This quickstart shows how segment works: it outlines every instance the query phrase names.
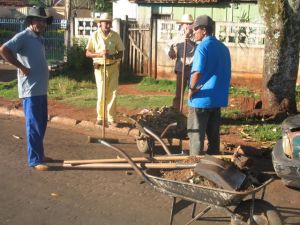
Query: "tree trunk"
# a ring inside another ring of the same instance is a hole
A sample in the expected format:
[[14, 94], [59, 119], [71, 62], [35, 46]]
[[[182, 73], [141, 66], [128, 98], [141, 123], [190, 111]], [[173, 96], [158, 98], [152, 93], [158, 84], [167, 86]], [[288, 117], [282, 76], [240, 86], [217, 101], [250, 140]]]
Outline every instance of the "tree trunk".
[[282, 111], [291, 114], [297, 113], [297, 109], [295, 97], [295, 91], [298, 71], [299, 59], [300, 26], [300, 0], [275, 0], [259, 0], [260, 10], [266, 24], [265, 43], [264, 68], [263, 74], [262, 95], [263, 109], [274, 114]]

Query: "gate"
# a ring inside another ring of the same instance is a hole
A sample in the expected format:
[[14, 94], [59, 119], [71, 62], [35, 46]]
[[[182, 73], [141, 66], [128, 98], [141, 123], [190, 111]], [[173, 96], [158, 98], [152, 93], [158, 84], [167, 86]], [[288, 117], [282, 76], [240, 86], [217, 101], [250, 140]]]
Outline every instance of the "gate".
[[123, 61], [122, 66], [123, 71], [125, 71], [129, 74], [141, 75], [143, 76], [151, 74], [151, 42], [152, 42], [150, 25], [141, 25], [136, 23], [132, 23], [125, 21], [124, 27], [123, 40], [125, 47], [124, 57]]

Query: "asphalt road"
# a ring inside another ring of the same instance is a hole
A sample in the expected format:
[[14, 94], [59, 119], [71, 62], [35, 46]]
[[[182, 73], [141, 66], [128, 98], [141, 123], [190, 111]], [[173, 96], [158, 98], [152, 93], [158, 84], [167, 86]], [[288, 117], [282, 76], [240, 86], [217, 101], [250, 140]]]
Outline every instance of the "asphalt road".
[[[62, 160], [79, 159], [114, 158], [118, 155], [112, 150], [97, 144], [87, 143], [87, 135], [100, 136], [100, 130], [93, 130], [49, 124], [46, 135], [45, 142], [46, 154], [58, 161], [51, 164], [54, 170], [45, 172], [34, 171], [27, 166], [26, 159], [26, 149], [25, 132], [23, 119], [0, 115], [0, 156], [1, 160], [0, 169], [0, 225], [7, 225], [145, 225], [163, 225], [168, 224], [171, 206], [171, 197], [157, 191], [131, 170], [74, 170], [61, 168]], [[278, 180], [268, 186], [265, 196], [267, 201], [275, 205], [284, 218], [284, 224], [300, 224], [300, 191], [293, 190], [286, 187]], [[119, 142], [118, 146], [123, 149], [131, 156], [141, 156], [137, 149], [133, 138], [122, 134], [112, 134], [108, 132], [107, 137], [118, 138]], [[229, 224], [230, 218], [220, 209], [214, 209], [201, 220], [193, 223], [206, 225], [213, 224]], [[174, 225], [184, 224], [190, 219], [192, 206], [179, 201], [175, 218]]]

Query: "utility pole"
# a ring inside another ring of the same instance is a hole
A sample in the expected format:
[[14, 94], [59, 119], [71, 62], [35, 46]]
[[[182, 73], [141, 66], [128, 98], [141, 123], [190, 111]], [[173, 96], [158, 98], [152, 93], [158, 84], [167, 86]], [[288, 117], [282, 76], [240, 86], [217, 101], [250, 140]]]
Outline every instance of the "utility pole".
[[65, 18], [67, 21], [67, 27], [65, 33], [65, 41], [64, 41], [67, 51], [70, 48], [71, 44], [71, 35], [73, 28], [72, 30], [73, 24], [72, 17], [71, 12], [72, 14], [71, 4], [71, 0], [65, 0]]

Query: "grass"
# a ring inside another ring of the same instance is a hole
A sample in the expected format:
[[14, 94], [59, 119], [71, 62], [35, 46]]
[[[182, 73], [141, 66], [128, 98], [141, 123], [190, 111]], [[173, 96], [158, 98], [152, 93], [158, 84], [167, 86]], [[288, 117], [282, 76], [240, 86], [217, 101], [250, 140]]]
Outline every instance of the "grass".
[[159, 96], [141, 95], [119, 95], [118, 98], [118, 104], [122, 106], [126, 107], [130, 109], [156, 108], [158, 107], [159, 108], [163, 106], [170, 106], [172, 103], [173, 96]]
[[246, 87], [240, 87], [230, 86], [230, 88], [229, 93], [231, 97], [242, 97], [240, 96], [246, 97], [250, 97], [259, 98], [259, 94], [254, 92], [250, 90]]
[[18, 99], [17, 82], [17, 80], [12, 80], [14, 81], [6, 82], [0, 82], [0, 96], [4, 97], [11, 100], [15, 100]]
[[[83, 80], [79, 81], [71, 78], [69, 74], [68, 76], [61, 74], [50, 78], [49, 83], [49, 99], [52, 99], [84, 108], [87, 107], [94, 107], [96, 103], [96, 86], [93, 80]], [[241, 126], [243, 130], [242, 135], [248, 135], [252, 138], [259, 141], [276, 141], [281, 135], [281, 130], [280, 125], [272, 124], [257, 125], [262, 121], [237, 121], [233, 122], [236, 117], [241, 113], [239, 109], [235, 108], [229, 108], [229, 107], [222, 110], [222, 118], [227, 119], [232, 122], [222, 126], [222, 132], [228, 133], [230, 125], [240, 122], [239, 126]], [[129, 109], [158, 108], [171, 105], [173, 96], [155, 95], [156, 96], [146, 95], [118, 95], [118, 104]], [[161, 80], [155, 80], [151, 78], [144, 78], [138, 83], [137, 88], [142, 91], [156, 91], [161, 90], [175, 93], [175, 81]], [[0, 95], [8, 99], [13, 100], [18, 99], [17, 86], [17, 81], [16, 80], [9, 82], [0, 82]], [[246, 88], [234, 87], [230, 87], [230, 96], [232, 97], [236, 96], [257, 97], [256, 94]]]
[[139, 90], [148, 91], [167, 91], [173, 93], [175, 93], [176, 85], [176, 81], [164, 80], [156, 80], [152, 78], [148, 77], [146, 77], [142, 79], [143, 80], [139, 83], [138, 88]]
[[261, 141], [270, 141], [272, 142], [278, 140], [281, 136], [282, 132], [281, 127], [281, 125], [275, 124], [265, 124], [261, 125], [254, 125], [256, 126], [247, 125], [243, 127], [243, 133], [244, 133], [250, 136], [256, 140]]

